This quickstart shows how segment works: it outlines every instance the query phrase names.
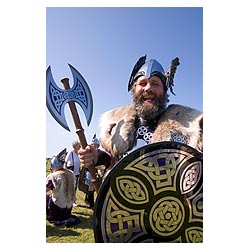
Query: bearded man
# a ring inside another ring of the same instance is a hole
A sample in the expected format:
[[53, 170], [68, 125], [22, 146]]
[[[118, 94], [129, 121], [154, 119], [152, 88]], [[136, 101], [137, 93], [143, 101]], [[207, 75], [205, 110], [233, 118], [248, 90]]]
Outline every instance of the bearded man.
[[107, 153], [97, 150], [91, 145], [78, 151], [81, 163], [86, 167], [97, 165], [105, 164], [102, 160], [102, 158], [108, 159], [107, 154], [110, 158], [111, 166], [122, 157], [130, 151], [135, 149], [139, 145], [164, 141], [174, 141], [188, 145], [202, 152], [202, 132], [203, 116], [201, 112], [192, 108], [174, 104], [167, 106], [169, 94], [168, 93], [169, 88], [173, 94], [172, 89], [173, 84], [169, 84], [167, 80], [167, 76], [161, 64], [153, 58], [146, 63], [146, 56], [140, 58], [135, 65], [130, 77], [128, 88], [132, 95], [133, 104], [113, 109], [103, 114], [100, 121], [100, 143]]

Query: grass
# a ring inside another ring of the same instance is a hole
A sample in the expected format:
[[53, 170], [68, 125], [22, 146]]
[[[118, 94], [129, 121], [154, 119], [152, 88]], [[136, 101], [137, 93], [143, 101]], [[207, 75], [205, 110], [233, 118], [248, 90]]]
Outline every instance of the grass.
[[[78, 190], [77, 190], [76, 194], [77, 198], [77, 202], [78, 206], [72, 208], [72, 214], [76, 216], [80, 219], [81, 223], [75, 226], [70, 227], [60, 226], [55, 226], [46, 220], [46, 242], [49, 243], [95, 243], [94, 237], [93, 224], [93, 210], [89, 209], [86, 205], [84, 201], [85, 197], [84, 193]], [[49, 167], [49, 158], [46, 165], [46, 175], [50, 174]]]
[[84, 201], [85, 194], [77, 189], [77, 202], [78, 206], [77, 207], [73, 207], [72, 212], [72, 214], [76, 216], [80, 219], [81, 223], [75, 226], [70, 227], [60, 226], [55, 226], [46, 220], [46, 242], [49, 243], [91, 243], [95, 242], [94, 238], [93, 225], [93, 210], [89, 209], [85, 204]]

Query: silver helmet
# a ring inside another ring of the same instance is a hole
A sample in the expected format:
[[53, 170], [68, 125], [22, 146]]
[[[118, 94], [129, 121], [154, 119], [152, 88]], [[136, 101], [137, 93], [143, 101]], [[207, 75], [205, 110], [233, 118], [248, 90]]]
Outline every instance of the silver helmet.
[[150, 60], [146, 62], [146, 55], [141, 57], [140, 57], [133, 69], [129, 80], [128, 87], [128, 91], [130, 91], [134, 83], [138, 77], [143, 76], [149, 78], [153, 76], [158, 76], [162, 81], [166, 92], [169, 87], [171, 91], [174, 95], [172, 88], [173, 84], [173, 80], [176, 69], [176, 67], [180, 64], [179, 62], [179, 58], [175, 58], [175, 59], [171, 61], [171, 63], [167, 72], [165, 72], [163, 67], [162, 66], [158, 61], [154, 59], [150, 59]]

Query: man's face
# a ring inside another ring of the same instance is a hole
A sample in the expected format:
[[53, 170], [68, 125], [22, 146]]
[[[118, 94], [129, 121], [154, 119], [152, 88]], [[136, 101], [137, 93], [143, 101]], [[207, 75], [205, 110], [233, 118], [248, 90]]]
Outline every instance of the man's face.
[[81, 147], [80, 143], [77, 143], [74, 147], [74, 149], [77, 153]]
[[51, 173], [52, 173], [57, 171], [57, 167], [56, 167], [52, 165], [51, 165], [50, 169]]
[[156, 116], [163, 112], [166, 106], [166, 100], [167, 102], [166, 94], [164, 90], [163, 84], [160, 78], [156, 76], [153, 76], [148, 79], [144, 76], [140, 76], [136, 81], [133, 87], [132, 91], [134, 104], [135, 104], [138, 116], [142, 117], [144, 119], [152, 119], [156, 118]]

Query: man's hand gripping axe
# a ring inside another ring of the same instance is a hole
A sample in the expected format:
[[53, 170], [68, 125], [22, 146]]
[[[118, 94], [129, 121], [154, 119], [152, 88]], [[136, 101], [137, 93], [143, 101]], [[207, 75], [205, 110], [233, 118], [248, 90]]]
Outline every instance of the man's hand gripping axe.
[[[63, 85], [65, 90], [63, 90], [57, 86], [53, 78], [50, 65], [46, 72], [46, 103], [47, 107], [51, 114], [59, 124], [67, 130], [70, 131], [66, 121], [64, 112], [64, 108], [67, 102], [69, 105], [70, 109], [73, 119], [78, 137], [82, 148], [85, 148], [87, 145], [86, 137], [85, 136], [76, 107], [75, 102], [77, 102], [83, 110], [85, 115], [87, 119], [88, 126], [92, 118], [93, 108], [93, 101], [92, 97], [91, 92], [87, 83], [81, 75], [73, 66], [69, 64], [74, 80], [74, 84], [71, 89], [69, 83], [69, 78], [65, 78], [61, 79]], [[97, 181], [95, 173], [96, 173], [94, 165], [89, 168], [92, 179], [96, 191], [98, 191], [100, 183]]]

